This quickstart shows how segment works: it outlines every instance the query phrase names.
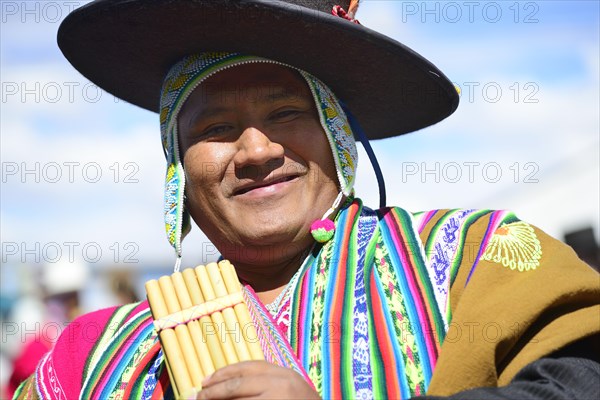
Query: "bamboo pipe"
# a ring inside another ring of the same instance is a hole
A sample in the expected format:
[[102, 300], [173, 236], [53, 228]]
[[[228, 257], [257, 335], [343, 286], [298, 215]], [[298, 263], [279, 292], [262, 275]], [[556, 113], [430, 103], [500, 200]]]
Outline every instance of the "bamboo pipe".
[[[240, 332], [239, 338], [237, 334], [233, 341], [234, 347], [239, 361], [247, 361], [251, 359], [249, 351], [246, 344], [241, 335], [242, 326], [238, 321], [236, 314], [233, 308], [227, 308], [222, 311], [228, 333], [229, 332]], [[224, 281], [225, 279], [220, 272], [219, 267], [216, 263], [209, 263], [206, 267], [210, 279], [217, 298], [226, 296], [234, 291], [228, 292]]]
[[[226, 361], [219, 338], [215, 333], [216, 330], [210, 316], [207, 315], [202, 317], [198, 321], [205, 339], [210, 355], [215, 370], [223, 367], [227, 365]], [[205, 303], [205, 299], [202, 293], [198, 280], [194, 271], [191, 267], [183, 271], [184, 278], [193, 304], [198, 305]], [[212, 331], [207, 331], [210, 326]]]
[[[182, 350], [185, 363], [191, 379], [194, 388], [200, 390], [203, 377], [204, 376], [198, 359], [195, 355], [195, 350], [187, 324], [181, 324], [174, 328], [175, 333]], [[169, 313], [173, 314], [181, 311], [182, 309], [177, 297], [172, 279], [168, 276], [162, 276], [158, 281], [164, 297]], [[181, 394], [188, 391], [179, 388]], [[177, 272], [172, 275], [178, 274]]]
[[[196, 352], [197, 358], [200, 362], [203, 374], [202, 378], [211, 374], [215, 371], [214, 365], [211, 359], [205, 336], [201, 329], [199, 322], [196, 320], [190, 320], [187, 324]], [[181, 273], [175, 273], [171, 276], [174, 285], [178, 300], [183, 310], [188, 310], [192, 309], [193, 305], [186, 282], [186, 277]], [[184, 319], [188, 320], [191, 319], [184, 315]], [[195, 279], [195, 277], [192, 271], [192, 278]], [[187, 276], [189, 280], [189, 273]]]
[[[159, 336], [162, 348], [165, 353], [170, 378], [174, 385], [175, 396], [179, 398], [179, 393], [183, 392], [187, 392], [193, 388], [192, 382], [185, 363], [183, 354], [179, 345], [175, 331], [171, 329], [160, 330]], [[155, 320], [168, 316], [169, 312], [163, 298], [159, 284], [157, 280], [150, 280], [145, 284], [148, 300]]]
[[[227, 331], [224, 318], [221, 312], [217, 311], [211, 315], [212, 322], [214, 323], [215, 333], [220, 336], [222, 348], [224, 353], [227, 365], [235, 363], [239, 361], [232, 343], [232, 339], [229, 332]], [[206, 302], [216, 299], [215, 293], [213, 288], [205, 266], [201, 265], [195, 268], [196, 275]]]
[[[241, 327], [242, 335], [247, 346], [252, 360], [264, 360], [264, 354], [259, 342], [257, 332], [254, 324], [250, 316], [247, 306], [244, 304], [239, 304], [234, 307], [234, 309]], [[227, 290], [230, 293], [243, 290], [241, 286], [233, 265], [228, 260], [222, 260], [219, 264]]]

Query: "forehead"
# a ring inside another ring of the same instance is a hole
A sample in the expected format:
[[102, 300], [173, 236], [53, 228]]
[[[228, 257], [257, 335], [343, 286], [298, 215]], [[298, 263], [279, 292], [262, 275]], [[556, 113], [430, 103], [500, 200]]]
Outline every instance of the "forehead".
[[306, 82], [299, 72], [285, 66], [271, 63], [252, 63], [226, 69], [210, 77], [195, 89], [184, 105], [182, 112], [192, 103], [194, 106], [224, 104], [232, 105], [236, 102], [258, 101], [262, 102], [277, 101], [283, 99], [287, 100], [306, 99], [311, 97], [310, 91]]

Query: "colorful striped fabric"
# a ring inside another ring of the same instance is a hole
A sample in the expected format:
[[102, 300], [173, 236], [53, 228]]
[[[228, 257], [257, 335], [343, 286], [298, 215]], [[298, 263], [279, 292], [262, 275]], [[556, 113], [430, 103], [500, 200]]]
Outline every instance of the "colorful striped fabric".
[[[375, 212], [363, 206], [357, 198], [351, 205], [340, 212], [336, 221], [336, 234], [333, 240], [325, 244], [303, 274], [292, 298], [291, 311], [290, 341], [314, 385], [324, 398], [408, 398], [426, 393], [451, 318], [449, 297], [450, 287], [463, 260], [467, 232], [473, 223], [491, 214], [491, 233], [503, 221], [508, 213], [483, 210], [441, 210], [412, 214], [400, 208], [381, 209]], [[487, 234], [476, 250], [483, 248], [489, 239]], [[469, 266], [474, 268], [478, 260], [471, 260]]]
[[405, 398], [424, 393], [433, 370], [440, 344], [438, 338], [443, 338], [444, 326], [433, 292], [419, 235], [412, 222], [412, 216], [403, 210], [396, 208], [380, 210], [377, 214], [362, 206], [360, 200], [355, 200], [349, 207], [341, 211], [336, 222], [336, 234], [333, 240], [324, 245], [319, 255], [303, 275], [292, 301], [290, 336], [291, 342], [315, 386], [324, 398]]
[[[87, 369], [87, 375], [81, 393], [81, 398], [85, 399], [114, 397], [122, 398], [135, 372], [142, 360], [146, 360], [144, 367], [150, 367], [148, 355], [156, 356], [158, 352], [156, 345], [157, 339], [149, 309], [145, 309], [131, 318], [102, 346], [98, 346], [92, 356], [93, 361]], [[123, 343], [131, 343], [124, 347]]]
[[[373, 211], [363, 206], [358, 198], [341, 209], [336, 219], [335, 238], [313, 250], [306, 263], [290, 300], [290, 325], [287, 332], [282, 332], [250, 287], [245, 289], [244, 295], [268, 361], [297, 370], [325, 398], [410, 398], [427, 392], [451, 318], [450, 293], [459, 268], [468, 268], [472, 275], [492, 235], [502, 224], [516, 220], [513, 214], [502, 212], [463, 210], [434, 211], [412, 214], [400, 208], [389, 208]], [[79, 398], [169, 398], [173, 395], [149, 309], [138, 305], [119, 308], [112, 316], [87, 359]], [[51, 354], [36, 374], [37, 393], [46, 398], [61, 398], [56, 389], [61, 383], [60, 366], [51, 377], [43, 366], [51, 365]], [[469, 229], [477, 222], [483, 237], [466, 239]]]

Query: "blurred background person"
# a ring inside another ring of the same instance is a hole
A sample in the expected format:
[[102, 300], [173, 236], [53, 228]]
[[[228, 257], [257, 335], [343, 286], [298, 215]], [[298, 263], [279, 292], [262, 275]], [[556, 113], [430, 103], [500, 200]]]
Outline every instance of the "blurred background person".
[[16, 341], [16, 353], [12, 363], [12, 371], [8, 383], [6, 396], [11, 397], [20, 383], [34, 372], [39, 361], [52, 347], [55, 341], [69, 323], [82, 313], [80, 297], [80, 293], [88, 283], [90, 272], [88, 266], [80, 262], [68, 262], [62, 260], [56, 263], [47, 263], [42, 266], [39, 277], [37, 293], [31, 290], [16, 303], [8, 320], [17, 323], [16, 327], [21, 332], [12, 338]]

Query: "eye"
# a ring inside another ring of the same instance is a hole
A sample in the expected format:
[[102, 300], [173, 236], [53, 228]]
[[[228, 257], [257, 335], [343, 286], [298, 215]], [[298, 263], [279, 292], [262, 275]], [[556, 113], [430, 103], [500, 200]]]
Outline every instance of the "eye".
[[281, 110], [278, 110], [272, 113], [269, 118], [275, 121], [285, 122], [290, 121], [294, 119], [299, 115], [303, 112], [302, 111], [297, 109], [285, 109]]
[[221, 125], [212, 125], [208, 127], [199, 133], [198, 138], [200, 139], [206, 139], [225, 134], [227, 132], [231, 129], [230, 125], [219, 124]]

